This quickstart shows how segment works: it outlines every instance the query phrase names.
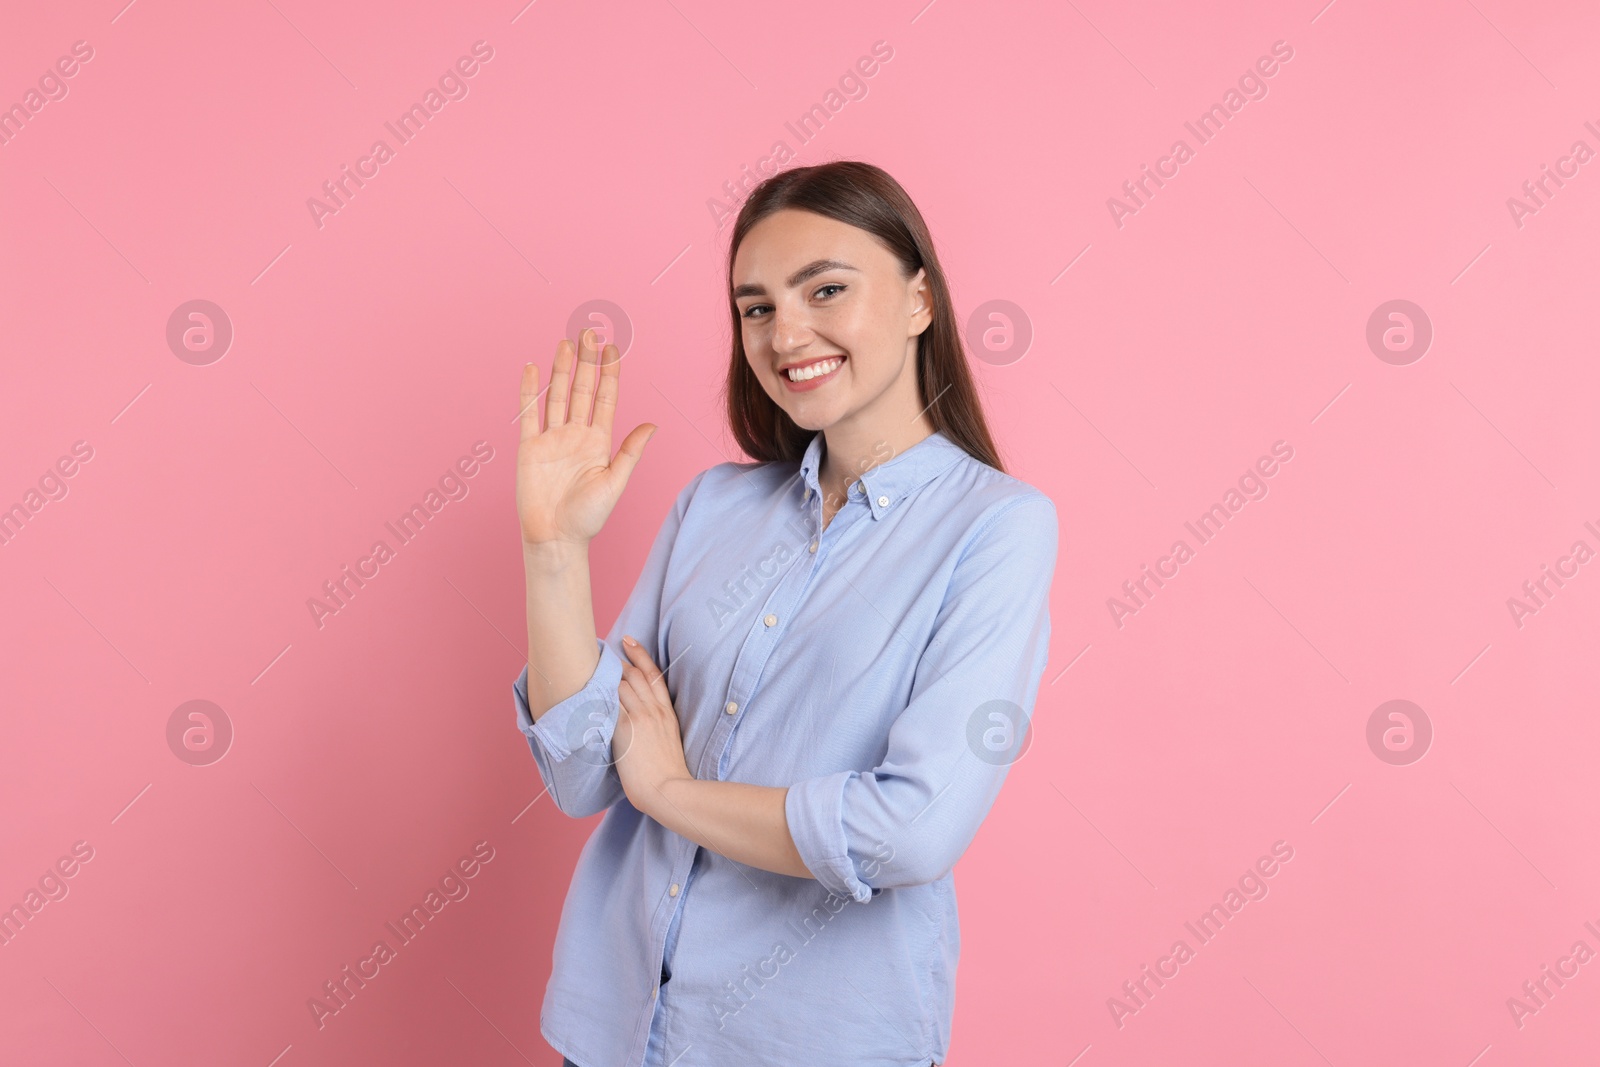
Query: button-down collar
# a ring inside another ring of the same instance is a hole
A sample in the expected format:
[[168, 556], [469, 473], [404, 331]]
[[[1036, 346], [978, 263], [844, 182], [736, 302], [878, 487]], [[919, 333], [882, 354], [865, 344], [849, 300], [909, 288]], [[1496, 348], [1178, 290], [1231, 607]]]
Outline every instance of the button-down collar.
[[[966, 452], [939, 430], [899, 454], [860, 475], [860, 487], [853, 490], [854, 495], [862, 495], [863, 489], [874, 519], [878, 519], [955, 463]], [[819, 476], [825, 441], [823, 432], [819, 431], [811, 439], [801, 460], [800, 470], [804, 499], [809, 501], [811, 492], [821, 495]]]

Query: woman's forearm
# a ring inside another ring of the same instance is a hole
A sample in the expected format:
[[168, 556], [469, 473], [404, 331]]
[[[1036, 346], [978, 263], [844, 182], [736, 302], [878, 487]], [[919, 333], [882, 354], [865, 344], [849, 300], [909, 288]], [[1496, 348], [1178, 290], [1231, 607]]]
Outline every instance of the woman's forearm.
[[527, 691], [530, 715], [536, 722], [549, 708], [579, 691], [592, 676], [599, 660], [593, 609], [587, 546], [559, 542], [531, 544], [524, 542], [529, 664]]
[[814, 878], [797, 851], [785, 815], [786, 788], [761, 786], [729, 781], [674, 778], [662, 783], [646, 814], [678, 834], [728, 858], [767, 871], [804, 878]]

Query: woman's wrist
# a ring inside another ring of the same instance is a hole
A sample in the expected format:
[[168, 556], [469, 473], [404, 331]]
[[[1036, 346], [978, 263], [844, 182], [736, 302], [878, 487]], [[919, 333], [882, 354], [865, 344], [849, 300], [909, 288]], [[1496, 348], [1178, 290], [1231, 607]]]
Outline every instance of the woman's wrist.
[[579, 543], [562, 541], [534, 542], [523, 541], [523, 554], [525, 566], [531, 571], [542, 573], [557, 573], [568, 569], [578, 563], [587, 563], [588, 542]]

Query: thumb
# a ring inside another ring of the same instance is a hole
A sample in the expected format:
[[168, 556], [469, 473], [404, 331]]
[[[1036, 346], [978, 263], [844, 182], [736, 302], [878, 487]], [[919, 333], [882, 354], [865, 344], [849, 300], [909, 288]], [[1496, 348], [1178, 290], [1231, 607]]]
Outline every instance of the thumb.
[[624, 439], [609, 466], [615, 486], [615, 491], [620, 494], [642, 454], [646, 443], [659, 428], [653, 424], [639, 424]]

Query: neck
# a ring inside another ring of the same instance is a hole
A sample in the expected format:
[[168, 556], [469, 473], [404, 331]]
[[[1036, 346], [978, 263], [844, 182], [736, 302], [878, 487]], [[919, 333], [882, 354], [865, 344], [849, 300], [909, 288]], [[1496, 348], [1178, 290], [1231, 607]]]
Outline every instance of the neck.
[[892, 384], [867, 405], [823, 429], [825, 449], [819, 480], [825, 505], [841, 506], [847, 498], [846, 494], [864, 472], [892, 459], [934, 433], [935, 427], [920, 396], [917, 369], [918, 339], [912, 338], [907, 341], [901, 370]]
[[824, 430], [824, 457], [819, 477], [824, 500], [842, 504], [861, 474], [896, 457], [936, 431], [932, 421], [924, 414], [911, 421], [894, 420], [894, 428], [890, 429], [881, 424], [865, 427], [835, 425]]

